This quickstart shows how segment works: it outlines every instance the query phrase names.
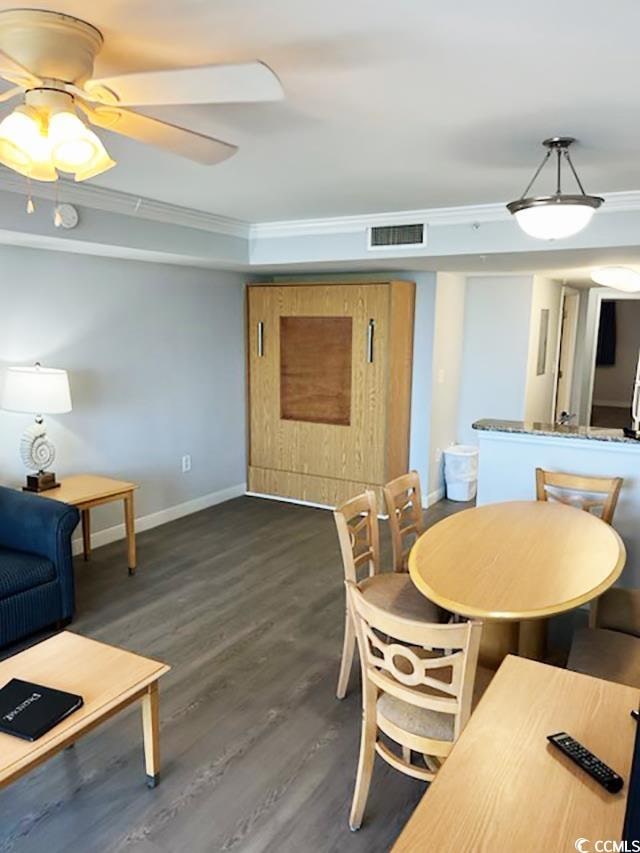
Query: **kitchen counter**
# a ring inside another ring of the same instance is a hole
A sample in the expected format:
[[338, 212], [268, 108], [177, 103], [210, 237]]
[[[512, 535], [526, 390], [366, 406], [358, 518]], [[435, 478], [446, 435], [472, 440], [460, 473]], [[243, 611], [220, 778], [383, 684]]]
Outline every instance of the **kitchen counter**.
[[542, 423], [532, 421], [528, 422], [504, 420], [481, 419], [472, 424], [472, 428], [478, 431], [493, 432], [567, 438], [632, 444], [640, 447], [640, 441], [625, 436], [622, 429], [615, 429], [574, 425], [565, 425]]

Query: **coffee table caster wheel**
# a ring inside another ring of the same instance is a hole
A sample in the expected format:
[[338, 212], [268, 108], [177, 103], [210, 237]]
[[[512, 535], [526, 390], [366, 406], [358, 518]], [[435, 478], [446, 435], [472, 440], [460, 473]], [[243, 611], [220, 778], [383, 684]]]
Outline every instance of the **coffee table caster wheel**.
[[160, 773], [153, 775], [146, 775], [146, 781], [147, 787], [151, 789], [155, 788], [159, 784], [160, 778]]

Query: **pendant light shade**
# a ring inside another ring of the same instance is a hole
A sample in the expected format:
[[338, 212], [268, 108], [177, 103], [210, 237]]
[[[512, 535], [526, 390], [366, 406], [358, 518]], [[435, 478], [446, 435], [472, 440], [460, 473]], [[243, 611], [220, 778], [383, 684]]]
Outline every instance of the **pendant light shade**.
[[[569, 155], [569, 147], [575, 140], [570, 137], [555, 137], [542, 142], [548, 151], [520, 199], [510, 202], [507, 206], [524, 232], [537, 239], [551, 240], [567, 238], [579, 232], [589, 224], [595, 211], [605, 201], [600, 197], [586, 194]], [[553, 195], [539, 196], [529, 196], [528, 193], [554, 151], [556, 155], [556, 191]], [[572, 194], [563, 193], [561, 187], [562, 162], [567, 163], [580, 191]]]

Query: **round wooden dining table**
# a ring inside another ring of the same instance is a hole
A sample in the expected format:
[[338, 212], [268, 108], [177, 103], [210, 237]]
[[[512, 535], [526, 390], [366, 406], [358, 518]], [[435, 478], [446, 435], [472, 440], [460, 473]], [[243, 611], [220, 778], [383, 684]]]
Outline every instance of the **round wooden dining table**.
[[409, 555], [409, 573], [414, 584], [428, 598], [451, 612], [485, 621], [480, 656], [483, 665], [496, 666], [509, 652], [540, 659], [544, 653], [547, 618], [577, 607], [598, 597], [620, 577], [626, 558], [625, 546], [617, 532], [595, 515], [557, 502], [519, 501], [483, 505], [457, 513], [434, 525], [418, 538]]

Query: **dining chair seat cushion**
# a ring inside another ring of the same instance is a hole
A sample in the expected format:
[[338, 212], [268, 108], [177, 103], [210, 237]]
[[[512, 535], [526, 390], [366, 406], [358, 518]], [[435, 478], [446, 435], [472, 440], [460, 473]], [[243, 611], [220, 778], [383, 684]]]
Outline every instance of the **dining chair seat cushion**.
[[417, 736], [446, 741], [454, 741], [454, 716], [413, 705], [387, 693], [382, 693], [377, 702], [378, 717], [383, 717], [404, 731]]
[[374, 575], [363, 580], [358, 585], [366, 600], [375, 606], [393, 615], [427, 622], [438, 623], [446, 622], [450, 614], [428, 599], [418, 591], [408, 575], [403, 573], [390, 572]]
[[640, 638], [612, 630], [583, 628], [575, 632], [567, 665], [568, 669], [618, 683], [640, 688]]

